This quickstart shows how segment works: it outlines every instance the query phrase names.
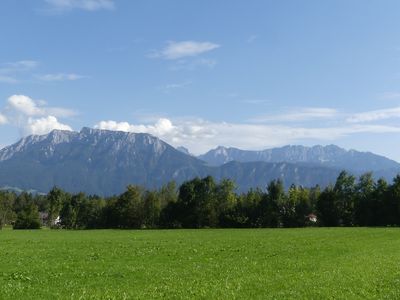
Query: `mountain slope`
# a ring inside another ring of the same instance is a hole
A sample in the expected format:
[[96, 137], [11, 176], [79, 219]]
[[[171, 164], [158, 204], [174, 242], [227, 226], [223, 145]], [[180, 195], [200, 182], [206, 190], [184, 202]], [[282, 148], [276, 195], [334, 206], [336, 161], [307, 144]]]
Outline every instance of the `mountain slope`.
[[60, 186], [71, 192], [84, 191], [90, 193], [108, 194], [119, 193], [125, 188], [127, 184], [133, 183], [150, 187], [157, 187], [169, 180], [181, 181], [187, 178], [202, 175], [203, 162], [177, 151], [173, 147], [150, 135], [99, 130], [84, 128], [80, 133], [56, 130], [47, 135], [27, 137], [15, 144], [0, 151], [0, 186], [17, 186], [23, 189], [33, 188], [40, 191], [46, 191], [54, 185]]
[[311, 164], [348, 170], [356, 173], [360, 173], [368, 171], [377, 171], [384, 174], [383, 170], [391, 170], [394, 172], [400, 170], [400, 164], [387, 158], [368, 152], [361, 152], [353, 150], [348, 151], [334, 145], [327, 146], [315, 146], [311, 147], [297, 146], [287, 146], [259, 151], [249, 151], [232, 148], [219, 147], [197, 157], [210, 165], [219, 166], [231, 161], [244, 162], [253, 162], [257, 161], [272, 162], [311, 163]]
[[148, 134], [140, 134], [83, 128], [80, 132], [73, 132], [56, 130], [46, 135], [26, 137], [15, 144], [0, 150], [0, 187], [14, 187], [26, 190], [35, 190], [39, 192], [46, 192], [56, 185], [70, 192], [77, 192], [81, 191], [92, 194], [109, 195], [121, 193], [128, 184], [136, 184], [151, 188], [156, 188], [174, 179], [178, 184], [197, 176], [201, 177], [209, 175], [213, 176], [218, 180], [224, 178], [230, 178], [236, 181], [239, 191], [245, 191], [249, 188], [259, 187], [264, 188], [273, 179], [281, 178], [287, 188], [293, 183], [305, 186], [313, 186], [317, 184], [324, 186], [335, 181], [340, 169], [311, 163], [297, 162], [230, 162], [221, 166], [209, 166], [204, 162], [197, 158], [179, 151], [161, 140]]

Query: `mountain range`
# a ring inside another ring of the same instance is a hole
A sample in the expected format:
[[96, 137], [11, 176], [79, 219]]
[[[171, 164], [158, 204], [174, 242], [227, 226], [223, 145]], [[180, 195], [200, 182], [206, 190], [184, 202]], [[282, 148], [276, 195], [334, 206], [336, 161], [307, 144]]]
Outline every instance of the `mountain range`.
[[400, 163], [382, 156], [377, 155], [370, 152], [362, 152], [354, 150], [346, 150], [335, 145], [306, 147], [297, 145], [290, 145], [282, 147], [258, 151], [241, 150], [236, 148], [228, 148], [221, 146], [197, 157], [210, 165], [219, 166], [231, 161], [246, 162], [262, 161], [265, 162], [280, 162], [303, 163], [313, 164], [323, 166], [349, 170], [356, 173], [372, 171], [377, 172], [385, 170], [396, 169], [400, 169]]
[[45, 193], [54, 186], [58, 186], [70, 192], [83, 192], [106, 196], [121, 193], [128, 184], [136, 184], [151, 188], [157, 188], [173, 179], [179, 184], [192, 178], [210, 175], [219, 180], [223, 178], [231, 178], [237, 183], [239, 192], [257, 187], [265, 188], [266, 184], [273, 179], [281, 178], [287, 188], [292, 183], [305, 186], [313, 186], [317, 184], [324, 186], [334, 182], [339, 172], [344, 169], [357, 175], [363, 172], [372, 171], [376, 174], [391, 179], [400, 169], [400, 163], [372, 153], [345, 150], [333, 145], [309, 147], [299, 146], [289, 146], [261, 151], [248, 151], [232, 148], [219, 147], [198, 157], [192, 155], [183, 147], [177, 149], [152, 135], [141, 133], [132, 133], [84, 128], [79, 132], [55, 130], [45, 135], [34, 135], [26, 137], [14, 144], [0, 150], [0, 187], [11, 187], [26, 190], [34, 190]]

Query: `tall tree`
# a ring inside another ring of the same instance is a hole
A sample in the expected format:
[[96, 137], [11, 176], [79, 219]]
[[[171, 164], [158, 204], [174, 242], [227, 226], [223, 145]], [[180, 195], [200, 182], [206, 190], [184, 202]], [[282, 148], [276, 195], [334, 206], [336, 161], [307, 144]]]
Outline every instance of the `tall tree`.
[[62, 190], [57, 187], [53, 187], [53, 189], [48, 193], [47, 198], [49, 207], [48, 208], [48, 226], [52, 226], [57, 218], [58, 218], [63, 204], [67, 199], [66, 193]]
[[374, 201], [373, 197], [376, 185], [372, 175], [372, 173], [367, 173], [360, 176], [359, 180], [356, 186], [355, 198], [354, 217], [355, 224], [361, 226], [369, 226], [374, 224], [374, 212], [373, 201]]
[[353, 220], [354, 218], [354, 198], [356, 189], [355, 178], [354, 176], [349, 174], [345, 171], [342, 171], [339, 175], [337, 179], [333, 190], [336, 195], [336, 200], [335, 202], [339, 216], [339, 225], [348, 226], [352, 226], [354, 222]]
[[143, 192], [142, 188], [133, 185], [129, 185], [124, 193], [118, 197], [114, 207], [118, 222], [118, 227], [125, 228], [141, 228], [144, 221], [142, 196]]
[[277, 227], [281, 225], [280, 214], [279, 209], [285, 198], [285, 192], [284, 188], [283, 183], [280, 179], [271, 181], [267, 187], [267, 193], [263, 195], [263, 199], [260, 203], [260, 223], [262, 227]]
[[26, 203], [22, 208], [17, 215], [17, 217], [15, 223], [13, 227], [15, 229], [40, 229], [41, 225], [41, 223], [37, 206], [34, 203], [30, 202], [32, 203]]

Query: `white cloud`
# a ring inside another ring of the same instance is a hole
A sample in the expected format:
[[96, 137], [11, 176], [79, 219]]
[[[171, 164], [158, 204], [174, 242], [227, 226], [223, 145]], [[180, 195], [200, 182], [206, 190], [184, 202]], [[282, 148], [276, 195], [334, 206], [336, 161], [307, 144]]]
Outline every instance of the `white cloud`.
[[211, 51], [220, 47], [220, 45], [214, 43], [208, 42], [184, 41], [180, 42], [168, 42], [167, 46], [163, 49], [152, 54], [151, 57], [157, 57], [169, 60], [173, 60], [180, 59], [188, 57], [193, 57]]
[[70, 74], [62, 73], [59, 73], [55, 74], [48, 74], [35, 76], [40, 80], [45, 81], [73, 81], [81, 79], [86, 78], [86, 76], [84, 76], [72, 73]]
[[360, 133], [400, 133], [400, 127], [373, 125], [360, 125], [329, 127], [312, 128], [288, 126], [259, 124], [249, 124], [218, 122], [212, 122], [199, 119], [190, 120], [186, 119], [175, 120], [174, 122], [168, 119], [162, 118], [153, 125], [143, 124], [135, 125], [127, 122], [103, 121], [97, 124], [94, 128], [132, 132], [149, 133], [162, 139], [175, 146], [179, 146], [183, 145], [191, 150], [194, 154], [199, 154], [204, 152], [219, 145], [231, 146], [246, 149], [263, 149], [306, 140], [327, 140], [331, 141], [345, 136]]
[[78, 114], [76, 111], [69, 109], [57, 107], [51, 107], [45, 106], [46, 101], [39, 101], [41, 100], [36, 101], [27, 96], [23, 95], [13, 95], [8, 98], [8, 104], [5, 110], [10, 114], [22, 115], [30, 117], [40, 117], [48, 115], [52, 115], [58, 117], [70, 117]]
[[94, 128], [102, 129], [118, 131], [148, 133], [157, 136], [162, 136], [175, 130], [175, 128], [172, 124], [170, 120], [164, 118], [160, 118], [154, 125], [133, 125], [126, 122], [104, 121], [99, 122]]
[[388, 119], [395, 118], [400, 118], [400, 107], [395, 107], [393, 108], [376, 110], [370, 111], [354, 114], [346, 119], [347, 122], [354, 123], [359, 123], [375, 121]]
[[338, 116], [338, 112], [336, 109], [328, 108], [302, 108], [295, 111], [290, 111], [286, 113], [273, 115], [272, 114], [268, 115], [260, 116], [253, 118], [249, 121], [262, 123], [263, 122], [291, 122], [306, 121], [318, 119], [330, 119], [334, 118]]
[[37, 104], [30, 98], [24, 95], [14, 95], [10, 97], [9, 96], [8, 101], [9, 107], [14, 110], [27, 116], [39, 116], [45, 114], [45, 111], [37, 106]]
[[13, 95], [8, 98], [6, 106], [0, 114], [0, 124], [4, 124], [7, 123], [18, 128], [22, 135], [37, 134], [45, 134], [55, 129], [68, 130], [72, 130], [71, 127], [60, 122], [56, 117], [70, 117], [77, 114], [75, 111], [69, 109], [58, 107], [49, 107], [46, 102], [42, 100], [36, 100], [24, 95]]
[[27, 135], [33, 134], [38, 135], [46, 134], [56, 129], [72, 131], [72, 128], [70, 126], [63, 124], [58, 121], [56, 117], [52, 116], [46, 116], [48, 117], [36, 118], [28, 118], [27, 122], [23, 128], [24, 134]]
[[0, 125], [5, 124], [8, 122], [7, 117], [4, 115], [0, 113]]
[[110, 10], [114, 9], [115, 5], [113, 0], [45, 0], [50, 6], [53, 10], [60, 11], [65, 11], [75, 9], [80, 9], [88, 11], [94, 11], [103, 9]]

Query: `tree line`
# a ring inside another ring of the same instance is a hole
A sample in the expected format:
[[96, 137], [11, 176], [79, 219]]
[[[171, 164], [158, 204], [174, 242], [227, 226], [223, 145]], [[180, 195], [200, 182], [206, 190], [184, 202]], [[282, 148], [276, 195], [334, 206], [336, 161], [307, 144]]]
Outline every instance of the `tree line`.
[[252, 189], [245, 193], [237, 193], [235, 183], [227, 179], [217, 182], [211, 177], [195, 178], [178, 186], [173, 182], [154, 190], [147, 190], [139, 186], [129, 185], [122, 194], [105, 198], [94, 195], [89, 196], [83, 193], [71, 194], [55, 187], [46, 195], [35, 195], [24, 192], [19, 194], [7, 191], [0, 192], [0, 227], [6, 224], [12, 225], [14, 229], [37, 229], [44, 225], [54, 228], [77, 229], [116, 228], [124, 229], [155, 228], [247, 228], [280, 227], [331, 226], [400, 226], [400, 174], [389, 183], [383, 179], [375, 181], [371, 173], [367, 173], [357, 178], [342, 170], [334, 184], [322, 189], [318, 186], [310, 188], [293, 185], [286, 191], [281, 180], [273, 180], [263, 189]]

